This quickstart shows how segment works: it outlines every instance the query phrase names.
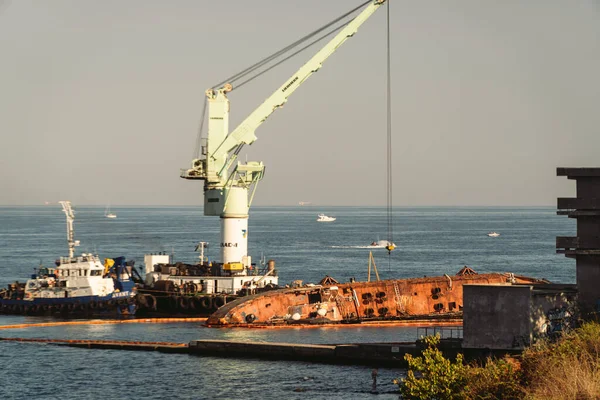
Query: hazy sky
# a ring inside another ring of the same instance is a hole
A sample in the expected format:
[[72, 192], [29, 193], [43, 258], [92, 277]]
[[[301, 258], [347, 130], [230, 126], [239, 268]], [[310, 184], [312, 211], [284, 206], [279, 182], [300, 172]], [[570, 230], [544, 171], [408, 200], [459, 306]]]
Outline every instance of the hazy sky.
[[[205, 89], [341, 15], [362, 0], [211, 0], [93, 0], [0, 0], [0, 205], [33, 204], [68, 199], [76, 205], [189, 205], [202, 203], [202, 183], [179, 179], [179, 169], [190, 166]], [[553, 205], [557, 196], [574, 197], [574, 183], [556, 175], [557, 166], [600, 166], [600, 3], [596, 1], [419, 1], [391, 0], [393, 107], [393, 181], [394, 205]], [[257, 130], [258, 141], [244, 150], [248, 160], [265, 161], [266, 174], [257, 191], [254, 205], [289, 205], [306, 200], [321, 205], [385, 205], [386, 106], [385, 63], [385, 9], [380, 9], [296, 93]], [[273, 72], [230, 94], [232, 129], [314, 53], [318, 47], [291, 60]]]

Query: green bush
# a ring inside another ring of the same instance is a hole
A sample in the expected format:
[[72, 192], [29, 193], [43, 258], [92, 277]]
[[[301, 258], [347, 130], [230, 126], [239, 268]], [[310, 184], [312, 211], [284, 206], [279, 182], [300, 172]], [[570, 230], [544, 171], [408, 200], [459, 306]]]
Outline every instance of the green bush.
[[460, 353], [454, 362], [446, 359], [437, 347], [440, 340], [439, 336], [428, 336], [424, 340], [427, 347], [422, 353], [421, 357], [414, 357], [409, 354], [404, 355], [408, 365], [407, 377], [398, 383], [400, 387], [400, 391], [404, 399], [419, 400], [433, 399], [438, 400], [459, 400], [464, 398], [461, 393], [466, 381], [465, 367], [463, 364], [463, 357]]
[[505, 400], [518, 399], [537, 400], [562, 399], [585, 400], [600, 400], [600, 324], [596, 322], [589, 322], [577, 329], [566, 333], [557, 341], [542, 341], [525, 350], [518, 362], [515, 358], [492, 359], [488, 358], [483, 366], [475, 364], [463, 365], [463, 356], [459, 355], [454, 362], [445, 358], [437, 346], [440, 340], [438, 336], [424, 338], [427, 346], [420, 357], [405, 356], [408, 366], [407, 377], [396, 382], [404, 399], [419, 400]]

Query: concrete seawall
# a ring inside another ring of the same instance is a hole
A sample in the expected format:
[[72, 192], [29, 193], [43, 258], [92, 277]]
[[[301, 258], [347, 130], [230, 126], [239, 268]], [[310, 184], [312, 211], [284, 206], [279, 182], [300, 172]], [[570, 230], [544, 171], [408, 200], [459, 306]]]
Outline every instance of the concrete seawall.
[[[232, 358], [253, 358], [267, 360], [284, 360], [334, 364], [366, 365], [396, 367], [400, 368], [406, 367], [405, 354], [420, 355], [423, 348], [420, 342], [330, 344], [305, 344], [231, 341], [225, 340], [196, 340], [189, 343], [153, 342], [138, 342], [103, 340], [46, 339], [38, 338], [0, 338], [0, 341], [14, 341], [28, 343], [44, 343], [48, 344], [93, 349], [110, 349], [134, 351], [152, 351]], [[461, 351], [461, 340], [446, 340], [440, 342], [440, 349], [446, 357], [455, 357], [457, 353]], [[479, 351], [471, 356], [492, 355]]]
[[401, 366], [405, 366], [404, 354], [408, 353], [416, 355], [421, 353], [415, 342], [393, 343], [350, 344], [316, 345], [312, 344], [268, 343], [245, 342], [221, 340], [197, 340], [189, 343], [189, 352], [193, 354], [240, 358], [254, 358], [278, 360], [293, 360], [337, 364], [355, 364]]

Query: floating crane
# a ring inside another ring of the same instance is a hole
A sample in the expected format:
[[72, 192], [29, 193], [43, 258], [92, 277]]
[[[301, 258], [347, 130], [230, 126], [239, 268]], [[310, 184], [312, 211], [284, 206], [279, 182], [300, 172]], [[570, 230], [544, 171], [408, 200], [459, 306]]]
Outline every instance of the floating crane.
[[265, 168], [263, 162], [251, 161], [243, 163], [236, 160], [243, 146], [252, 144], [256, 140], [255, 131], [273, 112], [284, 105], [291, 94], [313, 74], [320, 69], [324, 61], [336, 51], [346, 40], [354, 35], [358, 29], [387, 0], [369, 0], [363, 4], [364, 10], [342, 28], [332, 39], [233, 130], [229, 133], [229, 100], [226, 94], [233, 90], [233, 86], [228, 82], [206, 90], [208, 106], [208, 124], [206, 142], [202, 145], [200, 157], [193, 160], [191, 168], [182, 170], [180, 176], [185, 179], [204, 181], [204, 216], [219, 216], [221, 221], [221, 260], [224, 270], [234, 274], [245, 274], [246, 268], [251, 266], [251, 258], [247, 255], [249, 209], [259, 181], [263, 178]]

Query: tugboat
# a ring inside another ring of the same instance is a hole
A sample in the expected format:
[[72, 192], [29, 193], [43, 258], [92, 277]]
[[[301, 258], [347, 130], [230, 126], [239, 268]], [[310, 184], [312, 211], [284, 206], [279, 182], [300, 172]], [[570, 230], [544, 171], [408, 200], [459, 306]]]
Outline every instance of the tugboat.
[[133, 267], [133, 262], [126, 262], [124, 257], [105, 259], [103, 264], [97, 255], [85, 252], [75, 257], [75, 247], [81, 243], [75, 240], [73, 226], [74, 214], [69, 201], [60, 201], [67, 220], [67, 233], [69, 256], [57, 259], [53, 268], [40, 267], [25, 283], [16, 282], [8, 285], [7, 289], [0, 289], [0, 314], [45, 315], [52, 315], [64, 317], [102, 317], [131, 316], [135, 314], [135, 281], [142, 280]]

